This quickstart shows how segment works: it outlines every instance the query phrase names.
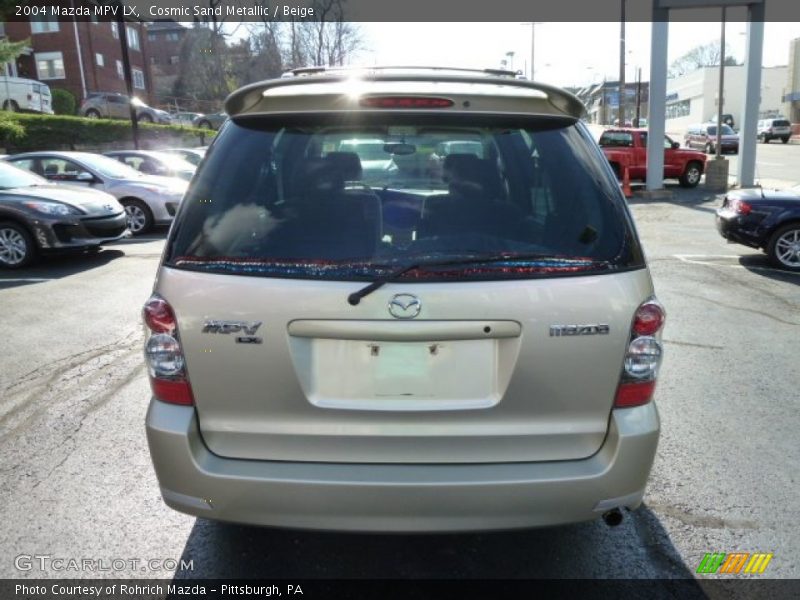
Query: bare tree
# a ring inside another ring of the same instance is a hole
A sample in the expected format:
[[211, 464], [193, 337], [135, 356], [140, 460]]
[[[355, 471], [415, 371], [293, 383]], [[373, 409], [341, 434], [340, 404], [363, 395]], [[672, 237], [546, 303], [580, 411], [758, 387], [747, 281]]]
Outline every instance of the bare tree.
[[[670, 66], [668, 72], [668, 77], [673, 78], [681, 76], [703, 67], [708, 66], [718, 66], [720, 63], [720, 41], [718, 40], [694, 48], [673, 62]], [[725, 66], [735, 66], [739, 64], [731, 54], [731, 48], [726, 43], [725, 52]]]
[[[283, 70], [306, 66], [344, 65], [349, 56], [363, 47], [363, 37], [357, 24], [345, 21], [345, 8], [346, 0], [313, 0], [309, 7], [313, 9], [313, 17], [309, 18], [292, 17], [286, 21], [275, 22], [266, 17], [260, 22], [249, 27], [251, 38], [251, 46], [255, 52], [272, 52], [280, 50], [280, 66]], [[255, 5], [268, 6], [267, 0], [254, 0]], [[278, 62], [273, 60], [273, 65]]]
[[344, 5], [347, 0], [315, 0], [311, 5], [314, 9], [314, 19], [300, 22], [301, 28], [302, 43], [305, 48], [307, 57], [312, 62], [310, 66], [343, 65], [347, 57], [354, 52], [362, 48], [363, 40], [357, 25], [345, 21]]
[[194, 99], [201, 102], [222, 101], [233, 88], [229, 66], [230, 62], [230, 50], [223, 37], [211, 28], [196, 23], [184, 37], [180, 52], [180, 62], [182, 67], [173, 89], [175, 96]]

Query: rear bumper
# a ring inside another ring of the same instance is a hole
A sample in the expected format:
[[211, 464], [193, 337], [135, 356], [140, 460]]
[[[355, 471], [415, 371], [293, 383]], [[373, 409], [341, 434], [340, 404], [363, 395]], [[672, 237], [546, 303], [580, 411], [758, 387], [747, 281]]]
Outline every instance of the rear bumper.
[[354, 531], [470, 531], [544, 526], [590, 520], [615, 507], [636, 508], [640, 503], [656, 451], [660, 421], [654, 404], [612, 411], [608, 435], [601, 449], [592, 457], [583, 460], [528, 463], [441, 465], [402, 465], [273, 462], [221, 458], [208, 451], [201, 437], [193, 408], [166, 404], [152, 399], [147, 415], [146, 428], [151, 455], [165, 503], [178, 511], [207, 518], [258, 525]]
[[754, 225], [750, 224], [748, 229], [742, 222], [742, 218], [727, 211], [723, 210], [718, 210], [715, 219], [717, 231], [724, 238], [730, 242], [736, 243], [755, 248], [760, 248], [764, 246], [764, 240], [762, 236], [759, 232], [753, 230]]

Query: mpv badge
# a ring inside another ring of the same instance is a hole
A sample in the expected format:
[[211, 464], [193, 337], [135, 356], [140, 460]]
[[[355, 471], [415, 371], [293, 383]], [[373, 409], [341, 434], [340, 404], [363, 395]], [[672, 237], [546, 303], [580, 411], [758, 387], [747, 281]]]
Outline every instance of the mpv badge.
[[388, 307], [390, 314], [394, 317], [400, 319], [412, 319], [419, 315], [421, 310], [421, 302], [416, 296], [409, 294], [396, 294], [390, 301]]
[[206, 320], [201, 333], [214, 333], [227, 334], [243, 332], [250, 336], [254, 335], [261, 325], [261, 321], [248, 322], [242, 321], [210, 320]]

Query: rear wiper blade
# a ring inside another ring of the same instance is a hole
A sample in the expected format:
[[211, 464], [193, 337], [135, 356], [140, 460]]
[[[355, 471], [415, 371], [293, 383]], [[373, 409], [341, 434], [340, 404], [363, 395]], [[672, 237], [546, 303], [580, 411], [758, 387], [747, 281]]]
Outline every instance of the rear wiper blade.
[[377, 279], [373, 282], [361, 289], [352, 293], [348, 296], [347, 300], [350, 305], [355, 306], [359, 304], [361, 299], [386, 284], [396, 279], [409, 271], [415, 270], [421, 267], [423, 263], [415, 263], [403, 267], [384, 276]]
[[536, 259], [541, 260], [565, 260], [566, 257], [543, 254], [501, 254], [499, 255], [475, 256], [433, 261], [421, 261], [409, 264], [378, 278], [373, 282], [348, 296], [347, 300], [350, 305], [355, 306], [359, 304], [361, 299], [375, 291], [387, 283], [394, 281], [408, 272], [425, 267], [437, 267], [469, 264], [501, 262], [507, 261]]

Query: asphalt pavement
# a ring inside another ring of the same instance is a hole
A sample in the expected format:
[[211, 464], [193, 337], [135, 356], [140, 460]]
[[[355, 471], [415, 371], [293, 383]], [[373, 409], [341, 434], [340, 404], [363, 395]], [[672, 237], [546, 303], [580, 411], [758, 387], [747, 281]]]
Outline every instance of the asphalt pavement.
[[656, 397], [663, 425], [658, 454], [642, 508], [626, 515], [620, 527], [610, 528], [600, 521], [539, 530], [455, 535], [357, 535], [254, 528], [212, 522], [175, 513], [163, 504], [149, 459], [143, 423], [150, 392], [142, 361], [143, 332], [139, 312], [151, 289], [165, 234], [120, 242], [96, 254], [55, 258], [25, 272], [0, 272], [0, 320], [5, 350], [0, 356], [0, 518], [0, 577], [88, 577], [85, 572], [40, 567], [23, 557], [42, 556], [100, 560], [159, 560], [162, 566], [137, 564], [101, 573], [113, 577], [279, 577], [520, 578], [537, 577], [692, 578], [705, 552], [773, 552], [765, 577], [800, 578], [799, 472], [800, 378], [797, 370], [800, 276], [773, 269], [761, 252], [725, 243], [714, 230], [714, 210], [720, 199], [699, 189], [659, 201], [632, 199], [631, 204], [648, 256], [658, 296], [668, 309], [664, 362]]

